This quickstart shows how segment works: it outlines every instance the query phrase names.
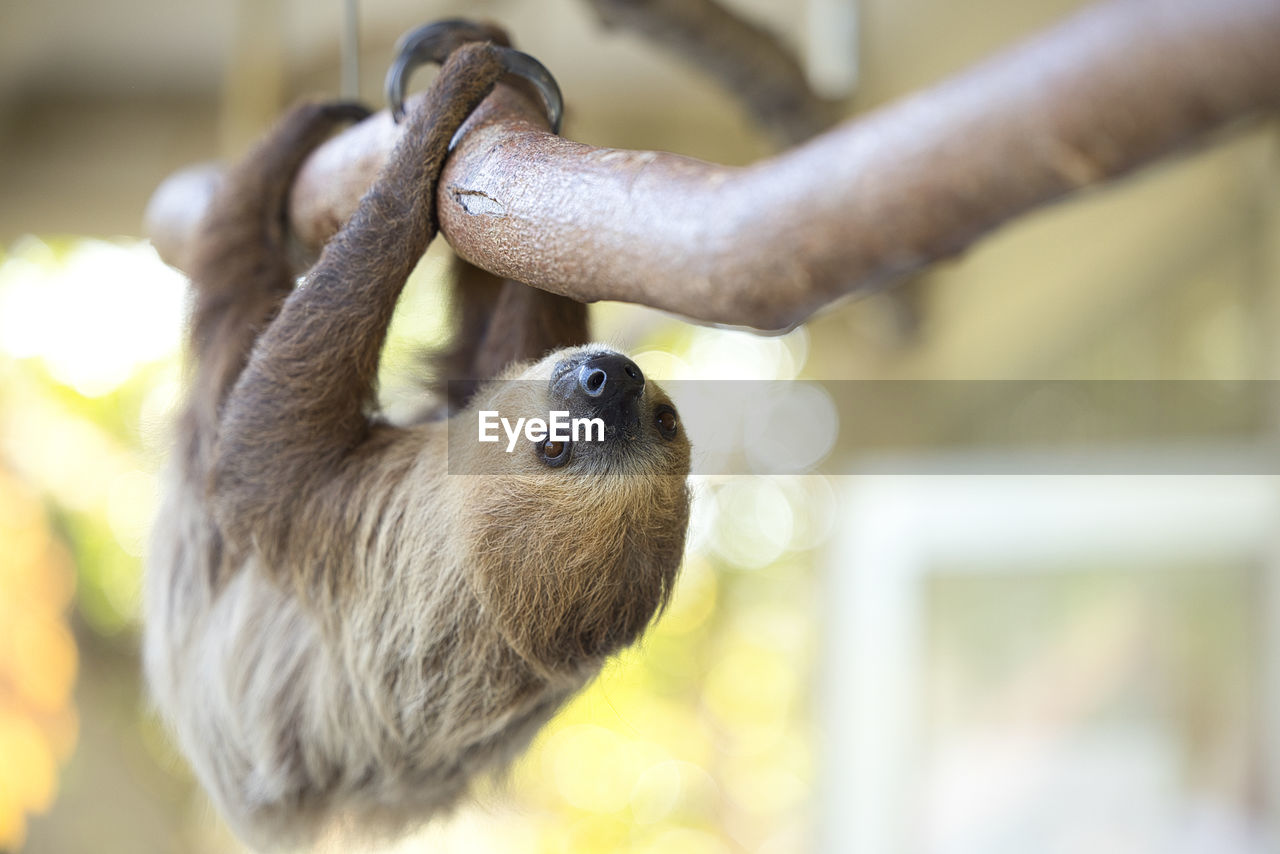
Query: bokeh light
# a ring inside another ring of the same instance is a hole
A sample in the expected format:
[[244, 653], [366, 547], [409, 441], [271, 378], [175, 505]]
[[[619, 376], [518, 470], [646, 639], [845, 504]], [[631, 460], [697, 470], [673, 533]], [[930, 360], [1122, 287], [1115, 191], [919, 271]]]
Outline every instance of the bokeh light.
[[120, 387], [132, 377], [140, 364], [170, 357], [181, 335], [185, 288], [180, 274], [157, 261], [149, 245], [140, 242], [122, 243], [78, 239], [60, 252], [36, 238], [28, 238], [16, 244], [0, 267], [0, 350], [15, 359], [38, 358], [53, 378], [87, 397], [97, 397]]
[[58, 768], [68, 759], [76, 740], [77, 721], [71, 698], [77, 670], [77, 649], [66, 620], [66, 610], [74, 588], [74, 578], [67, 553], [53, 537], [37, 493], [0, 468], [0, 609], [0, 850], [20, 847], [25, 836], [27, 816], [47, 811], [56, 795]]

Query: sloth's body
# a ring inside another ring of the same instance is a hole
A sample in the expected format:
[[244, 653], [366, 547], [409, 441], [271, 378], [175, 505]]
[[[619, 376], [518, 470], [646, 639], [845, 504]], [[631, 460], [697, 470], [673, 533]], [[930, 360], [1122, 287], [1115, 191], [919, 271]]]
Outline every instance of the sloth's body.
[[[308, 107], [294, 113], [229, 179], [202, 236], [192, 326], [197, 371], [148, 561], [146, 663], [155, 700], [203, 783], [238, 834], [265, 848], [303, 843], [336, 824], [363, 832], [392, 831], [455, 803], [475, 774], [500, 768], [527, 744], [539, 725], [596, 673], [606, 656], [635, 639], [666, 600], [680, 560], [688, 514], [689, 449], [666, 397], [625, 359], [597, 347], [572, 347], [586, 330], [581, 306], [510, 283], [486, 285], [464, 294], [462, 333], [452, 358], [482, 382], [453, 419], [393, 427], [368, 416], [379, 349], [399, 290], [429, 237], [409, 232], [423, 202], [402, 193], [423, 163], [442, 156], [450, 132], [412, 124], [380, 183], [400, 191], [369, 196], [296, 293], [281, 245], [278, 215], [295, 166], [346, 111]], [[510, 455], [500, 444], [448, 444], [449, 426], [472, 425], [481, 406], [514, 417], [544, 417], [551, 408], [606, 416], [607, 441], [590, 445], [522, 444]]]
[[[474, 465], [509, 464], [517, 474], [447, 474], [445, 421], [411, 427], [370, 488], [351, 498], [361, 506], [352, 531], [316, 550], [347, 578], [330, 596], [307, 598], [280, 584], [280, 573], [255, 550], [238, 557], [224, 545], [206, 499], [183, 472], [177, 472], [162, 512], [150, 561], [148, 662], [153, 690], [199, 777], [236, 828], [250, 840], [298, 840], [341, 812], [366, 829], [391, 829], [453, 803], [474, 774], [506, 765], [561, 703], [594, 675], [606, 655], [634, 639], [668, 595], [684, 542], [688, 446], [649, 435], [598, 449], [617, 461], [599, 461], [600, 473], [544, 471], [526, 442], [509, 456], [496, 445], [483, 446], [492, 459]], [[513, 385], [523, 393], [545, 383], [521, 383]], [[474, 422], [474, 407], [457, 418]], [[454, 459], [455, 472], [472, 464]], [[572, 353], [561, 350], [542, 364]]]

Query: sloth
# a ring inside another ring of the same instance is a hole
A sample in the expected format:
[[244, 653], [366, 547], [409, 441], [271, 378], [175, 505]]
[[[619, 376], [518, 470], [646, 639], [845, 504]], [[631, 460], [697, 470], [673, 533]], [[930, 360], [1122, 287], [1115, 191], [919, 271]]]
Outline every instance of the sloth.
[[[458, 281], [457, 339], [439, 363], [450, 372], [447, 413], [391, 424], [374, 406], [379, 356], [398, 294], [434, 232], [434, 181], [454, 131], [489, 88], [446, 66], [371, 191], [300, 282], [288, 260], [284, 212], [290, 184], [305, 156], [339, 126], [367, 115], [353, 104], [308, 104], [295, 108], [226, 179], [197, 239], [189, 343], [193, 372], [148, 559], [145, 593], [145, 666], [154, 702], [213, 801], [235, 832], [255, 848], [293, 848], [330, 833], [395, 834], [458, 803], [476, 775], [502, 772], [562, 704], [598, 673], [606, 657], [636, 640], [667, 601], [681, 559], [688, 519], [690, 447], [670, 398], [624, 354], [586, 342], [585, 306], [466, 267]], [[605, 422], [602, 441], [521, 440], [515, 449], [475, 441], [480, 410], [497, 410], [514, 421], [560, 411]], [[467, 45], [454, 54], [474, 64], [481, 46]]]

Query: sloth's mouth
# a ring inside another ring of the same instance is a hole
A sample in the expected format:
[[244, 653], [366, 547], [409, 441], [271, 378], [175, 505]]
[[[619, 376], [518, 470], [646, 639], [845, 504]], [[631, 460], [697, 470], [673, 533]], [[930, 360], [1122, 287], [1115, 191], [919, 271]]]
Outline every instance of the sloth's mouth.
[[600, 408], [592, 417], [599, 417], [604, 421], [606, 428], [606, 438], [616, 437], [629, 438], [635, 434], [640, 425], [640, 409], [637, 400], [630, 400], [614, 406]]

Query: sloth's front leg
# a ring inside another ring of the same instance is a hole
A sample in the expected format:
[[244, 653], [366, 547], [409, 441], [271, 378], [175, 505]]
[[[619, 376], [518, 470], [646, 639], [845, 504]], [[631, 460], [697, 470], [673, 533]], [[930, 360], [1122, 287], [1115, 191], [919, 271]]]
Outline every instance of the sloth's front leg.
[[272, 569], [292, 575], [289, 566], [308, 577], [301, 586], [308, 591], [326, 590], [346, 569], [331, 549], [335, 537], [353, 536], [362, 509], [357, 498], [366, 479], [386, 479], [383, 463], [396, 438], [392, 431], [380, 430], [375, 442], [369, 414], [373, 407], [379, 357], [399, 294], [435, 232], [435, 187], [452, 136], [504, 72], [497, 46], [478, 42], [458, 48], [448, 59], [417, 111], [411, 116], [399, 145], [350, 220], [329, 243], [303, 285], [286, 298], [278, 315], [261, 336], [225, 404], [213, 481], [214, 508], [231, 547], [257, 550]]

